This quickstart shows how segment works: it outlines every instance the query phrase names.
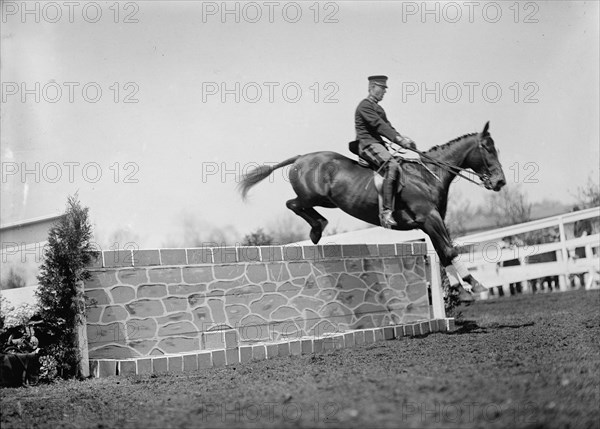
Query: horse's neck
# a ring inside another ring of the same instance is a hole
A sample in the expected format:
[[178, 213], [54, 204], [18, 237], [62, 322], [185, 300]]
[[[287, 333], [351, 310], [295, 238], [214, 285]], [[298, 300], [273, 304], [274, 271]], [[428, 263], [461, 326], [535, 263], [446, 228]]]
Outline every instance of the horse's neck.
[[[470, 151], [476, 143], [476, 135], [468, 135], [451, 142], [427, 153], [431, 157], [436, 160], [456, 168], [465, 168], [464, 164]], [[447, 199], [449, 188], [456, 175], [456, 171], [450, 171], [443, 167], [436, 167], [440, 181], [438, 184], [438, 208], [444, 216], [446, 209]]]
[[[468, 135], [441, 146], [439, 148], [426, 152], [430, 157], [445, 164], [449, 165], [455, 168], [464, 168], [467, 166], [464, 165], [468, 155], [473, 147], [476, 143], [476, 135]], [[442, 177], [440, 177], [445, 189], [447, 190], [450, 184], [457, 174], [442, 167], [440, 172]]]

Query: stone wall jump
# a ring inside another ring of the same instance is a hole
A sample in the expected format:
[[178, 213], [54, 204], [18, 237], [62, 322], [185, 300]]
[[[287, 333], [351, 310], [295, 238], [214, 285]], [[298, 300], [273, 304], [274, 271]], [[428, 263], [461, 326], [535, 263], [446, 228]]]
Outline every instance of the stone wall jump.
[[146, 358], [190, 353], [326, 335], [354, 330], [415, 323], [433, 319], [427, 290], [431, 275], [425, 243], [401, 243], [393, 245], [353, 245], [228, 247], [98, 252], [90, 269], [91, 277], [85, 284], [85, 294], [95, 303], [87, 312], [87, 337], [90, 360]]

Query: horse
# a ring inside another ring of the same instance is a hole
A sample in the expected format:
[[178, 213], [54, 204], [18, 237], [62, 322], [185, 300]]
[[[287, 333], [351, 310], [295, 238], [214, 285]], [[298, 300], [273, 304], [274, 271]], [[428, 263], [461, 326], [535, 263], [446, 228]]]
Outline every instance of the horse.
[[[498, 192], [506, 183], [505, 177], [494, 142], [490, 134], [488, 120], [482, 132], [467, 134], [422, 153], [421, 164], [402, 163], [404, 185], [396, 196], [393, 215], [398, 225], [392, 229], [399, 230], [420, 229], [429, 236], [442, 265], [450, 277], [454, 278], [453, 287], [459, 288], [462, 301], [473, 301], [472, 297], [462, 287], [460, 279], [471, 285], [471, 293], [479, 293], [488, 290], [475, 279], [458, 259], [459, 252], [453, 245], [444, 222], [446, 212], [449, 187], [461, 170], [470, 169], [478, 175], [486, 189]], [[311, 225], [310, 237], [314, 245], [318, 243], [328, 222], [314, 207], [339, 208], [354, 217], [380, 227], [379, 200], [372, 169], [362, 166], [356, 161], [333, 151], [321, 151], [292, 157], [275, 165], [258, 166], [244, 175], [238, 186], [244, 200], [250, 188], [266, 178], [275, 170], [290, 165], [289, 179], [297, 197], [286, 201], [287, 207]]]

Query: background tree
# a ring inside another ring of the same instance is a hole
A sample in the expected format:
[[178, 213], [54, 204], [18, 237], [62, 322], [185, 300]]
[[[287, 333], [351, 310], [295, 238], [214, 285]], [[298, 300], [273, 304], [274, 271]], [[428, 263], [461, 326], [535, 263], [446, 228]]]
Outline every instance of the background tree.
[[516, 224], [530, 221], [532, 205], [519, 185], [513, 186], [506, 186], [500, 191], [492, 194], [488, 194], [486, 211], [498, 227]]
[[134, 247], [139, 248], [141, 239], [139, 235], [130, 229], [128, 228], [119, 227], [111, 232], [109, 236], [108, 241], [105, 246], [102, 247], [102, 249], [107, 250], [121, 250], [128, 249]]
[[310, 227], [307, 223], [296, 216], [292, 214], [285, 213], [285, 214], [268, 224], [266, 229], [273, 238], [273, 242], [280, 244], [287, 244], [305, 240], [308, 239]]
[[243, 239], [241, 244], [244, 246], [256, 246], [269, 245], [273, 243], [273, 237], [269, 234], [264, 232], [262, 228], [258, 228], [257, 230], [246, 235]]
[[471, 202], [464, 198], [460, 192], [453, 192], [451, 191], [449, 195], [446, 215], [445, 220], [446, 225], [451, 238], [459, 237], [467, 234], [469, 228], [469, 224], [473, 219], [476, 211], [471, 207]]
[[596, 182], [590, 173], [586, 184], [577, 188], [576, 201], [577, 199], [577, 205], [581, 209], [596, 207], [600, 206], [600, 184]]
[[175, 222], [176, 227], [176, 231], [170, 232], [168, 238], [162, 242], [162, 246], [174, 248], [181, 247], [193, 247], [216, 246], [233, 245], [240, 242], [241, 236], [233, 225], [229, 225], [218, 227], [202, 219], [198, 214], [187, 211], [182, 211]]
[[7, 289], [12, 289], [24, 287], [26, 286], [25, 274], [23, 271], [22, 267], [16, 266], [10, 266], [5, 276], [3, 274], [0, 284], [0, 289], [4, 290]]

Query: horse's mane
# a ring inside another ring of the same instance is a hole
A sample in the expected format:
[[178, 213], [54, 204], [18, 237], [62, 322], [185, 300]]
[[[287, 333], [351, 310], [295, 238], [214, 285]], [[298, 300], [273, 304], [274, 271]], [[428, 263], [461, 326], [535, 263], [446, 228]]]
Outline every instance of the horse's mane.
[[444, 144], [434, 146], [425, 152], [426, 153], [434, 152], [448, 148], [455, 143], [468, 137], [472, 137], [478, 133], [468, 133], [454, 139]]

